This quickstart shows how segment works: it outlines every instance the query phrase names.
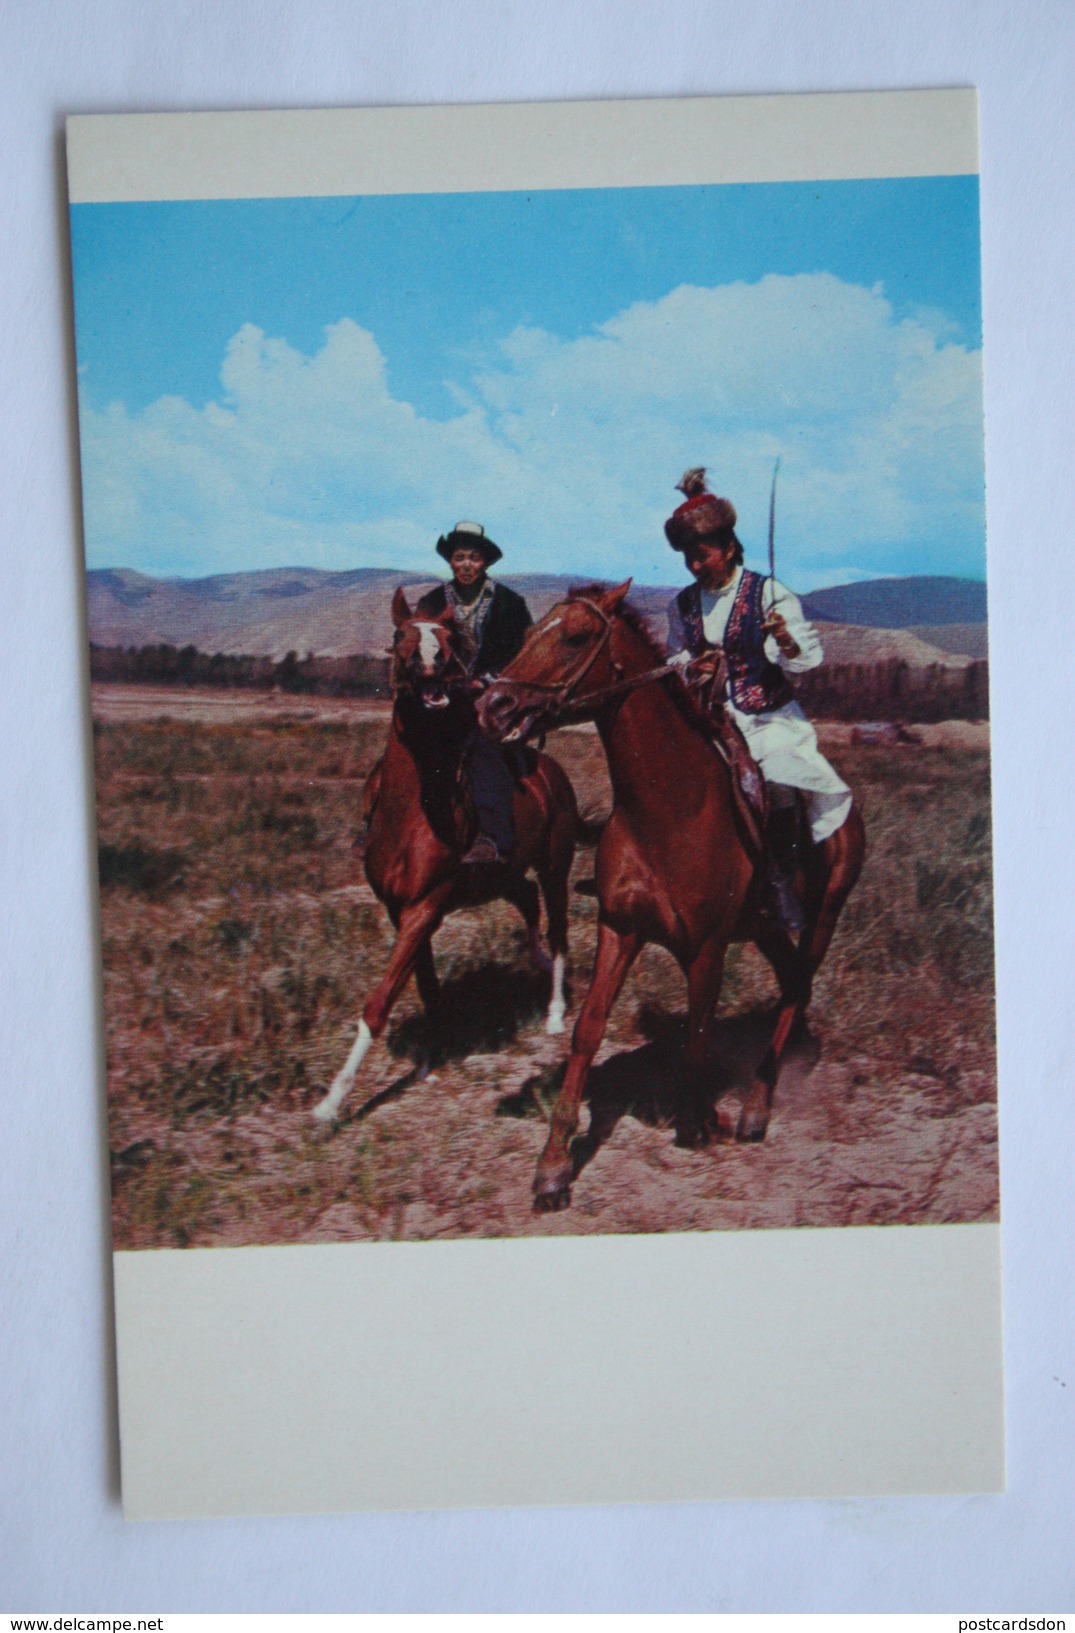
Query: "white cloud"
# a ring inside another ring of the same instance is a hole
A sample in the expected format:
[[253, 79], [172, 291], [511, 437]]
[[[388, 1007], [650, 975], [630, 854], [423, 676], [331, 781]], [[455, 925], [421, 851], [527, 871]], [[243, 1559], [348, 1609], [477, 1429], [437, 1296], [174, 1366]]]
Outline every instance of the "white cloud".
[[326, 330], [324, 344], [312, 358], [247, 324], [232, 338], [222, 363], [220, 399], [201, 409], [164, 397], [141, 413], [83, 408], [87, 535], [91, 562], [186, 574], [283, 564], [427, 566], [436, 534], [462, 515], [482, 519], [507, 550], [510, 567], [665, 579], [679, 572], [663, 541], [662, 522], [677, 500], [673, 484], [687, 464], [707, 463], [715, 489], [734, 498], [748, 551], [763, 545], [772, 459], [783, 456], [778, 527], [781, 569], [794, 584], [906, 571], [979, 572], [982, 543], [980, 358], [951, 339], [944, 316], [925, 312], [897, 322], [883, 294], [816, 273], [706, 289], [683, 286], [611, 317], [598, 331], [568, 342], [536, 329], [516, 329], [475, 374], [450, 382], [460, 411], [447, 420], [427, 419], [390, 393], [384, 357], [372, 334], [346, 319]]

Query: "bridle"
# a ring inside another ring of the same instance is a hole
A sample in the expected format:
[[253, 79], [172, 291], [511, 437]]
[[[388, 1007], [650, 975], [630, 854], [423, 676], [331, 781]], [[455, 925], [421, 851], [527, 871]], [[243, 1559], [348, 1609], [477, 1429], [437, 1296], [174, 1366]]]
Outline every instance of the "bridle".
[[[448, 641], [446, 666], [436, 686], [446, 691], [454, 686], [473, 685], [473, 680], [453, 641]], [[423, 688], [412, 684], [401, 671], [401, 660], [395, 650], [395, 643], [388, 651], [392, 659], [390, 686], [392, 697], [419, 695]]]
[[611, 684], [577, 697], [577, 688], [611, 642], [615, 621], [598, 603], [585, 596], [573, 596], [570, 605], [580, 605], [596, 615], [602, 626], [592, 647], [582, 656], [576, 669], [561, 682], [494, 681], [491, 691], [501, 684], [508, 689], [524, 708], [530, 703], [540, 702], [542, 716], [554, 721], [582, 707], [589, 709], [677, 671], [678, 666], [668, 662], [636, 675], [624, 678], [622, 664], [610, 654], [611, 669], [619, 678]]

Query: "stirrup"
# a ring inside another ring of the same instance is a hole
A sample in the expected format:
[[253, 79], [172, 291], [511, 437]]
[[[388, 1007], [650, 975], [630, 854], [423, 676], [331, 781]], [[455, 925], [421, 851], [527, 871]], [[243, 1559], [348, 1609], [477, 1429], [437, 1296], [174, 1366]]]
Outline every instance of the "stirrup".
[[503, 855], [491, 838], [480, 834], [461, 859], [461, 865], [468, 866], [490, 867], [507, 865], [509, 858]]

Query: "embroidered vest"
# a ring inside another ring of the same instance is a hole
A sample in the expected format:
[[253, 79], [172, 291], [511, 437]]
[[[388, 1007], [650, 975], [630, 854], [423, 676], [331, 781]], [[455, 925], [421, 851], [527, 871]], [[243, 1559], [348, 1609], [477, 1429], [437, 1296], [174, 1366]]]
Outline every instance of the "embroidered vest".
[[483, 640], [483, 631], [493, 604], [495, 592], [494, 587], [486, 580], [486, 585], [475, 601], [467, 605], [456, 593], [452, 584], [445, 586], [446, 600], [451, 609], [462, 648], [465, 665], [469, 674], [474, 675]]
[[[473, 674], [498, 674], [518, 654], [532, 621], [524, 599], [501, 583], [489, 581], [493, 594], [483, 596], [471, 619], [455, 619], [467, 639], [467, 671]], [[441, 584], [420, 599], [417, 610], [420, 616], [439, 617], [448, 607], [455, 611], [454, 599], [449, 596], [449, 586]]]
[[[742, 713], [754, 715], [774, 710], [793, 700], [794, 694], [783, 671], [765, 655], [763, 596], [766, 577], [744, 568], [726, 627], [723, 642], [731, 701]], [[711, 648], [704, 631], [701, 586], [694, 582], [677, 595], [676, 602], [692, 656]]]

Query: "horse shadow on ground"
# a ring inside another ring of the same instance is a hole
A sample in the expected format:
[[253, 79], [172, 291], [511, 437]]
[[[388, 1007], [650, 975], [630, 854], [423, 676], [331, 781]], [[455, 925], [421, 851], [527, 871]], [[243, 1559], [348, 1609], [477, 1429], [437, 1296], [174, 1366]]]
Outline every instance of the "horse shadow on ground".
[[[363, 1121], [384, 1106], [401, 1098], [411, 1087], [424, 1081], [435, 1067], [476, 1054], [495, 1054], [512, 1044], [523, 1029], [544, 1017], [551, 993], [551, 974], [524, 967], [511, 968], [489, 960], [441, 980], [438, 1006], [434, 1017], [421, 1010], [392, 1024], [385, 1041], [391, 1056], [410, 1063], [400, 1076], [341, 1119], [341, 1125]], [[570, 1002], [569, 983], [565, 985], [565, 994]]]
[[[584, 1097], [590, 1112], [589, 1128], [575, 1137], [570, 1151], [576, 1177], [592, 1160], [623, 1118], [630, 1117], [650, 1127], [674, 1131], [677, 1143], [692, 1144], [696, 1118], [685, 1089], [683, 1059], [686, 1036], [686, 1019], [647, 1005], [640, 1013], [636, 1024], [649, 1041], [613, 1056], [591, 1069]], [[723, 1127], [735, 1128], [740, 1103], [766, 1056], [779, 1010], [777, 1006], [716, 1021], [709, 1049], [713, 1087], [711, 1103]], [[532, 1077], [514, 1094], [506, 1096], [497, 1105], [497, 1115], [550, 1119], [566, 1068], [566, 1063]], [[793, 1033], [782, 1063], [777, 1089], [808, 1076], [820, 1058], [820, 1046], [804, 1022]]]
[[524, 967], [508, 967], [490, 960], [442, 980], [438, 1007], [433, 1016], [420, 1012], [404, 1018], [389, 1031], [388, 1048], [393, 1055], [413, 1060], [426, 1067], [479, 1054], [496, 1053], [512, 1044], [522, 1030], [544, 1018], [551, 995], [551, 974]]

